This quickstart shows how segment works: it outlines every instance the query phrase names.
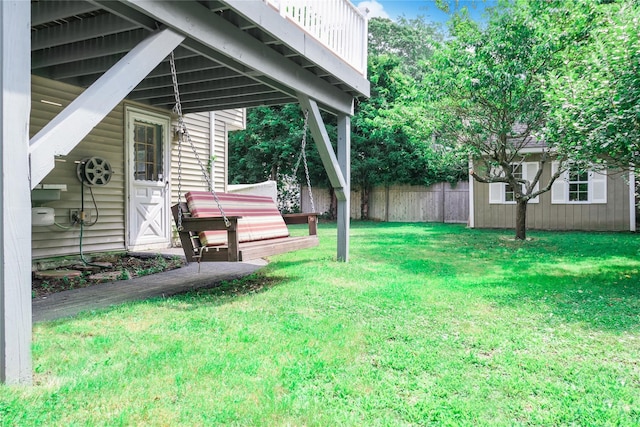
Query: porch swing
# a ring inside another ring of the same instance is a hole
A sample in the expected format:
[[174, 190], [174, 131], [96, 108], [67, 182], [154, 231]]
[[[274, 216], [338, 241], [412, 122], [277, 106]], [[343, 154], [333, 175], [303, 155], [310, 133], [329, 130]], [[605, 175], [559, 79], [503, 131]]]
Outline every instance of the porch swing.
[[[317, 235], [317, 213], [280, 214], [274, 201], [269, 197], [263, 196], [216, 192], [208, 172], [204, 166], [191, 139], [183, 118], [174, 57], [171, 52], [170, 63], [176, 104], [174, 109], [178, 117], [178, 203], [171, 208], [181, 243], [187, 262], [237, 262], [260, 258], [317, 246], [319, 242]], [[189, 143], [210, 191], [191, 191], [186, 193], [184, 203], [182, 199], [182, 142], [186, 139]], [[308, 117], [307, 112], [305, 120], [301, 154], [296, 165], [296, 172], [301, 157], [304, 161], [307, 184], [311, 190], [305, 152]], [[300, 236], [290, 236], [287, 224], [308, 224], [308, 235]], [[311, 204], [314, 211], [313, 200], [311, 195]]]

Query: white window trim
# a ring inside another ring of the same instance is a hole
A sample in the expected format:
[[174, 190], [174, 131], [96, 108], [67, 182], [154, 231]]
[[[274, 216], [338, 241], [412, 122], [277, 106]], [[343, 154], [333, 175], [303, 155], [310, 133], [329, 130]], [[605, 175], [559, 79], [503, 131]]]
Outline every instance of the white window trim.
[[[556, 180], [553, 184], [551, 190], [551, 204], [558, 204], [582, 205], [589, 204], [607, 204], [607, 177], [606, 170], [598, 171], [588, 170], [588, 201], [573, 201], [569, 200], [569, 171], [565, 170]], [[559, 161], [552, 162], [551, 173], [554, 174], [558, 171]]]
[[[507, 184], [505, 183], [489, 183], [489, 204], [503, 204], [512, 205], [516, 204], [516, 201], [506, 201], [505, 196]], [[535, 176], [539, 167], [539, 162], [522, 162], [522, 175], [531, 181]], [[529, 199], [529, 202], [534, 204], [539, 203], [539, 196]], [[539, 190], [539, 184], [538, 182], [534, 188], [534, 192]]]

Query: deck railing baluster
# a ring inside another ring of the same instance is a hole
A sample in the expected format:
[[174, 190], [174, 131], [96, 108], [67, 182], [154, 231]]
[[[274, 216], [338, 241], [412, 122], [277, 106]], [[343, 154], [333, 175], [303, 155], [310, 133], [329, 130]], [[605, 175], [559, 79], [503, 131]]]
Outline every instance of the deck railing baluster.
[[366, 17], [349, 0], [262, 0], [280, 11], [281, 16], [291, 20], [357, 70], [366, 76], [367, 70], [366, 58], [367, 44], [367, 28]]

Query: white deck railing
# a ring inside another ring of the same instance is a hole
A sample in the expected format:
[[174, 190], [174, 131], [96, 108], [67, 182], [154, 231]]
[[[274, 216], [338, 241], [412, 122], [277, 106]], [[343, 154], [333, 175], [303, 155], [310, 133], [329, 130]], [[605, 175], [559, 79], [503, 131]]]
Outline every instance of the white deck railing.
[[349, 0], [263, 0], [267, 3], [278, 10], [282, 16], [294, 22], [366, 77], [367, 71], [367, 19]]

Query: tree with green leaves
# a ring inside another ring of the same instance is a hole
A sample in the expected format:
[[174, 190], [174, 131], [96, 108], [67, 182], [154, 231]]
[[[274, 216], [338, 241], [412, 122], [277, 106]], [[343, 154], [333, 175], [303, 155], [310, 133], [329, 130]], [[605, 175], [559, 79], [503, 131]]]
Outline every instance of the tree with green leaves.
[[369, 59], [369, 78], [372, 84], [371, 97], [358, 105], [353, 121], [352, 154], [352, 166], [351, 179], [353, 188], [359, 190], [361, 197], [360, 204], [361, 218], [368, 219], [368, 201], [370, 192], [376, 185], [410, 184], [427, 186], [437, 182], [445, 181], [456, 182], [465, 177], [462, 165], [466, 162], [458, 156], [433, 144], [432, 129], [421, 98], [423, 94], [415, 80], [402, 72], [401, 60], [396, 56], [380, 55]]
[[[375, 185], [409, 184], [428, 185], [442, 181], [456, 182], [467, 177], [462, 166], [464, 162], [455, 150], [445, 150], [433, 144], [432, 127], [421, 100], [424, 96], [418, 77], [424, 69], [421, 64], [433, 54], [433, 48], [442, 37], [436, 27], [421, 20], [402, 20], [398, 23], [387, 20], [371, 19], [370, 27], [369, 79], [371, 83], [371, 98], [357, 101], [352, 121], [351, 186], [362, 194], [361, 213], [363, 218], [368, 218], [368, 194]], [[280, 193], [286, 186], [285, 181], [289, 181], [299, 152], [304, 118], [297, 104], [278, 107], [262, 107], [249, 110], [246, 130], [231, 133], [229, 139], [229, 171], [232, 183], [261, 181], [269, 178], [278, 180]], [[330, 188], [323, 165], [309, 138], [308, 156], [311, 185]], [[324, 119], [331, 140], [335, 142], [335, 118], [327, 114]], [[298, 182], [303, 182], [303, 168], [298, 168]]]
[[[593, 18], [582, 43], [576, 44], [574, 48], [563, 53], [561, 66], [552, 73], [546, 84], [546, 98], [551, 110], [545, 133], [548, 138], [558, 141], [558, 149], [589, 162], [613, 164], [623, 168], [637, 165], [640, 159], [640, 2], [636, 0], [619, 0], [621, 1], [566, 3], [562, 5], [565, 13], [574, 16], [590, 6]], [[551, 21], [547, 26], [561, 33], [564, 24]]]
[[[304, 167], [299, 167], [297, 173], [293, 172], [301, 153], [301, 146], [304, 130], [304, 115], [298, 104], [288, 104], [283, 106], [251, 108], [247, 112], [247, 125], [245, 130], [229, 133], [229, 180], [231, 184], [262, 182], [266, 180], [272, 180], [277, 182], [279, 198], [279, 206], [285, 213], [300, 208], [290, 200], [300, 197], [294, 189], [296, 182], [304, 182]], [[309, 143], [305, 150], [313, 184], [328, 185], [328, 180], [317, 151], [313, 149], [313, 144]], [[307, 135], [310, 143], [311, 138]]]
[[[426, 79], [430, 97], [430, 110], [439, 125], [440, 138], [455, 146], [464, 147], [473, 161], [473, 167], [469, 174], [477, 181], [484, 183], [504, 183], [516, 207], [515, 238], [526, 239], [526, 215], [529, 201], [550, 190], [553, 183], [571, 165], [569, 153], [557, 150], [557, 140], [540, 140], [549, 119], [550, 106], [545, 98], [547, 77], [559, 66], [562, 52], [581, 40], [586, 24], [582, 25], [574, 18], [572, 27], [561, 37], [545, 28], [543, 19], [535, 16], [539, 12], [549, 12], [553, 9], [536, 9], [536, 2], [516, 1], [502, 3], [491, 11], [488, 23], [483, 27], [469, 19], [464, 9], [453, 17], [450, 23], [451, 38], [438, 50], [430, 64], [430, 71]], [[543, 171], [551, 166], [551, 160], [557, 161], [559, 166], [545, 183], [541, 181]], [[532, 156], [529, 152], [533, 144], [537, 150], [535, 162], [529, 162]], [[524, 165], [528, 163], [535, 165], [526, 174]], [[587, 12], [579, 18], [590, 16]]]
[[433, 144], [433, 127], [425, 110], [424, 91], [420, 84], [424, 69], [423, 63], [433, 55], [434, 49], [443, 38], [438, 27], [419, 18], [414, 20], [400, 19], [397, 23], [386, 19], [374, 18], [369, 23], [369, 52], [368, 77], [371, 83], [371, 97], [357, 104], [352, 123], [352, 187], [361, 193], [360, 212], [363, 219], [368, 218], [368, 205], [369, 193], [375, 186], [398, 184], [428, 185], [443, 181], [456, 182], [467, 177], [462, 168], [464, 163], [456, 150], [444, 150]]
[[229, 156], [233, 161], [231, 167], [233, 171], [230, 175], [230, 183], [237, 183], [260, 182], [268, 179], [277, 180], [278, 174], [290, 172], [294, 165], [302, 136], [303, 118], [298, 105], [293, 104], [276, 107], [260, 107], [249, 109], [247, 113], [247, 127], [245, 131], [229, 133]]
[[434, 49], [443, 39], [443, 34], [439, 24], [428, 22], [421, 17], [410, 19], [401, 16], [397, 21], [381, 18], [374, 18], [369, 21], [368, 31], [368, 54], [371, 59], [385, 55], [400, 59], [400, 68], [402, 72], [417, 81], [421, 79], [424, 71], [423, 62], [428, 60], [433, 54]]

